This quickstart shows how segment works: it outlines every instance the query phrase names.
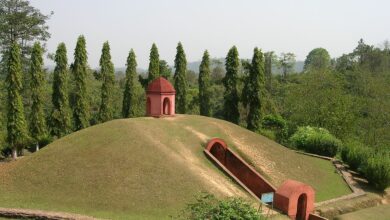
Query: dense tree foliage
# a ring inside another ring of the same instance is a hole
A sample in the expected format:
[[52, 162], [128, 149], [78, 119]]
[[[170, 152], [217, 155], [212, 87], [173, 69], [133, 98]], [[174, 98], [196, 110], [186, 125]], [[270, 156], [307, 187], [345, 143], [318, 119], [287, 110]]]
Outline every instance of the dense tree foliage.
[[327, 50], [323, 48], [316, 48], [311, 51], [308, 54], [304, 63], [304, 70], [323, 70], [329, 68], [331, 64], [330, 62], [331, 60], [330, 56]]
[[102, 53], [100, 60], [100, 76], [102, 81], [101, 96], [101, 102], [98, 115], [98, 120], [101, 122], [105, 122], [113, 119], [113, 95], [112, 93], [115, 81], [114, 71], [114, 67], [111, 61], [110, 47], [108, 42], [105, 42], [103, 46]]
[[246, 98], [246, 103], [249, 107], [249, 111], [247, 119], [247, 127], [249, 130], [256, 131], [261, 128], [261, 121], [263, 116], [263, 112], [265, 97], [265, 85], [264, 62], [264, 58], [262, 52], [257, 48], [255, 48], [252, 60], [250, 67], [250, 72], [247, 80], [246, 81], [247, 86], [246, 93], [247, 91]]
[[22, 87], [22, 71], [20, 54], [20, 50], [18, 45], [15, 43], [11, 45], [8, 53], [8, 57], [6, 66], [7, 68], [6, 84], [8, 93], [7, 98], [7, 141], [8, 145], [12, 148], [12, 155], [14, 159], [17, 157], [17, 151], [23, 148], [26, 144], [28, 137], [27, 126], [25, 118], [23, 105], [22, 102], [22, 98], [20, 94]]
[[199, 68], [199, 77], [198, 81], [199, 87], [199, 103], [200, 115], [206, 116], [210, 116], [211, 110], [210, 95], [211, 97], [210, 86], [210, 60], [208, 51], [206, 50], [203, 55], [202, 61]]
[[29, 125], [31, 137], [34, 139], [36, 146], [36, 150], [39, 150], [39, 142], [46, 138], [48, 134], [47, 133], [46, 123], [44, 110], [43, 95], [45, 83], [45, 73], [43, 69], [43, 50], [40, 43], [35, 43], [32, 49], [31, 61], [30, 68], [30, 79], [31, 99], [32, 103], [30, 117], [30, 121]]
[[224, 106], [223, 110], [225, 119], [231, 122], [238, 124], [239, 122], [239, 100], [238, 87], [237, 89], [238, 83], [238, 76], [240, 64], [240, 61], [238, 57], [238, 53], [237, 49], [234, 45], [229, 51], [226, 60], [226, 74], [223, 79], [223, 83], [225, 88], [224, 97]]
[[69, 93], [68, 86], [68, 72], [69, 74], [68, 68], [67, 51], [66, 47], [64, 43], [60, 43], [57, 48], [55, 56], [55, 62], [56, 64], [53, 75], [52, 96], [52, 100], [53, 108], [51, 113], [50, 120], [51, 134], [60, 138], [70, 132], [71, 128], [70, 110], [69, 106], [68, 93]]
[[158, 49], [155, 43], [154, 42], [150, 51], [148, 74], [147, 86], [151, 81], [152, 81], [160, 76], [160, 71], [159, 69], [160, 65]]
[[187, 68], [187, 62], [185, 53], [182, 45], [181, 42], [179, 42], [176, 49], [177, 50], [175, 58], [175, 64], [174, 85], [176, 92], [175, 101], [176, 109], [177, 113], [181, 113], [182, 114], [186, 113], [187, 103], [187, 82], [186, 78]]
[[161, 76], [168, 80], [171, 78], [172, 73], [172, 69], [165, 60], [160, 60], [159, 63], [159, 68], [160, 76]]
[[272, 67], [276, 60], [277, 59], [276, 56], [273, 51], [268, 52], [264, 53], [264, 65], [265, 83], [267, 91], [271, 91], [272, 89]]
[[79, 36], [76, 46], [74, 54], [74, 62], [72, 66], [72, 71], [74, 80], [73, 103], [72, 102], [73, 114], [74, 126], [75, 130], [80, 130], [89, 126], [89, 104], [87, 98], [87, 73], [88, 75], [87, 68], [87, 59], [86, 42], [84, 36]]

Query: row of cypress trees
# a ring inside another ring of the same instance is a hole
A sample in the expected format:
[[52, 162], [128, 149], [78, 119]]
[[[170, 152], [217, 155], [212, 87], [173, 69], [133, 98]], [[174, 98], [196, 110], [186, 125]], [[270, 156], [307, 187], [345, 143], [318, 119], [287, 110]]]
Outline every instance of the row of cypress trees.
[[[29, 129], [27, 127], [21, 93], [23, 87], [22, 82], [22, 70], [20, 49], [17, 43], [12, 44], [8, 51], [6, 84], [8, 93], [7, 98], [7, 142], [12, 150], [12, 157], [16, 159], [18, 150], [22, 149], [31, 139], [36, 145], [36, 150], [39, 150], [39, 143], [44, 139], [48, 137], [49, 133], [54, 136], [61, 137], [67, 134], [73, 130], [79, 130], [89, 126], [89, 109], [87, 97], [87, 78], [88, 70], [86, 46], [86, 42], [84, 36], [80, 36], [77, 41], [74, 56], [74, 62], [70, 67], [70, 71], [73, 76], [73, 99], [70, 107], [69, 104], [68, 77], [69, 69], [66, 47], [64, 43], [60, 43], [57, 48], [54, 58], [56, 65], [53, 73], [52, 96], [52, 100], [53, 108], [49, 117], [49, 123], [46, 123], [43, 100], [44, 88], [46, 78], [43, 66], [43, 49], [40, 43], [35, 43], [32, 49], [29, 71], [30, 77], [31, 103], [32, 102], [29, 118]], [[112, 92], [115, 82], [114, 67], [111, 61], [110, 48], [109, 43], [105, 42], [103, 46], [102, 53], [100, 60], [100, 77], [102, 81], [101, 94], [101, 101], [98, 114], [98, 118], [99, 122], [103, 122], [113, 119]], [[133, 89], [137, 80], [135, 55], [132, 49], [127, 60], [126, 83], [124, 94], [122, 113], [123, 117], [131, 117], [135, 115], [134, 111], [135, 99]], [[74, 117], [71, 117], [71, 109]]]
[[[252, 63], [248, 64], [249, 74], [245, 80], [245, 90], [241, 98], [238, 90], [240, 65], [240, 61], [237, 48], [234, 45], [228, 52], [225, 65], [226, 69], [226, 74], [223, 79], [223, 83], [225, 88], [224, 99], [224, 116], [226, 120], [238, 124], [240, 115], [239, 110], [239, 102], [242, 99], [244, 105], [249, 108], [247, 120], [247, 128], [254, 131], [260, 129], [263, 111], [262, 110], [264, 104], [265, 90], [265, 80], [264, 57], [263, 53], [257, 48], [254, 49], [254, 54], [252, 59]], [[177, 50], [174, 65], [175, 69], [174, 80], [174, 85], [176, 92], [176, 111], [183, 114], [186, 113], [187, 99], [187, 90], [186, 69], [187, 63], [183, 45], [179, 42], [176, 49]], [[210, 55], [206, 49], [203, 55], [199, 70], [198, 84], [199, 86], [199, 105], [200, 115], [211, 116], [211, 105], [210, 100], [211, 93], [210, 89], [211, 85], [210, 74]], [[153, 43], [150, 53], [150, 57], [148, 81], [149, 82], [160, 76], [159, 71], [159, 58], [157, 46]]]
[[[39, 43], [35, 43], [32, 50], [29, 72], [30, 76], [31, 102], [32, 100], [29, 129], [27, 125], [20, 93], [22, 88], [22, 70], [19, 47], [16, 43], [10, 48], [8, 58], [8, 72], [6, 80], [8, 94], [7, 141], [11, 148], [13, 157], [17, 158], [17, 150], [23, 147], [30, 137], [34, 142], [38, 151], [40, 141], [50, 134], [59, 138], [74, 130], [79, 130], [89, 126], [89, 109], [87, 97], [87, 83], [88, 69], [85, 36], [80, 36], [77, 41], [74, 56], [74, 61], [69, 68], [66, 47], [64, 43], [60, 43], [57, 48], [54, 59], [56, 64], [53, 75], [52, 94], [52, 101], [53, 107], [49, 117], [49, 124], [45, 119], [43, 97], [45, 78], [45, 73], [43, 67], [43, 49]], [[250, 107], [247, 119], [247, 128], [253, 130], [259, 130], [262, 116], [262, 107], [265, 88], [264, 65], [263, 55], [259, 49], [255, 48], [250, 70], [245, 83], [245, 94], [243, 98], [244, 105]], [[240, 99], [238, 89], [240, 62], [237, 49], [235, 46], [230, 49], [226, 58], [226, 74], [223, 81], [225, 87], [224, 98], [224, 107], [225, 119], [234, 123], [239, 124], [239, 112], [238, 107]], [[101, 93], [101, 101], [97, 118], [100, 123], [111, 120], [114, 116], [112, 91], [115, 83], [115, 72], [111, 58], [109, 42], [104, 42], [100, 62], [100, 78], [102, 82]], [[131, 48], [127, 60], [125, 87], [123, 92], [122, 117], [134, 117], [136, 113], [134, 107], [137, 103], [135, 88], [139, 82], [138, 81], [136, 69], [137, 65], [135, 52]], [[187, 99], [187, 84], [186, 73], [187, 61], [183, 46], [179, 41], [174, 63], [175, 70], [174, 79], [174, 86], [176, 90], [176, 105], [178, 113], [186, 113]], [[211, 94], [210, 65], [210, 56], [207, 49], [203, 55], [199, 70], [199, 106], [201, 115], [210, 116], [211, 112], [210, 98]], [[153, 44], [150, 53], [149, 74], [147, 79], [148, 83], [160, 76], [160, 64], [157, 46]], [[69, 106], [68, 75], [70, 71], [73, 76], [73, 95], [71, 106]]]

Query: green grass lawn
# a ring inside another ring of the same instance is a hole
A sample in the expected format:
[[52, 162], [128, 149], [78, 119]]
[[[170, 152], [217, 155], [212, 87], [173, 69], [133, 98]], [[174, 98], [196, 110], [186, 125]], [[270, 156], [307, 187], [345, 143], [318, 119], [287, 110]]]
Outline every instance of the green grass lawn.
[[277, 187], [286, 179], [293, 179], [312, 185], [317, 194], [316, 201], [322, 201], [350, 193], [347, 186], [336, 172], [332, 164], [328, 161], [296, 153], [266, 138], [235, 125], [221, 120], [198, 116], [179, 116], [172, 118], [157, 119], [151, 118], [143, 118], [115, 120], [76, 132], [54, 142], [40, 151], [10, 163], [0, 163], [0, 207], [25, 208], [68, 212], [112, 219], [170, 219], [169, 215], [175, 215], [189, 202], [193, 201], [195, 195], [202, 191], [214, 194], [218, 197], [237, 196], [252, 201], [252, 198], [205, 157], [203, 150], [208, 139], [212, 137], [220, 137], [226, 140], [230, 147], [238, 153]]
[[375, 207], [363, 209], [358, 211], [341, 215], [335, 218], [335, 220], [386, 220], [390, 219], [390, 205], [381, 205]]

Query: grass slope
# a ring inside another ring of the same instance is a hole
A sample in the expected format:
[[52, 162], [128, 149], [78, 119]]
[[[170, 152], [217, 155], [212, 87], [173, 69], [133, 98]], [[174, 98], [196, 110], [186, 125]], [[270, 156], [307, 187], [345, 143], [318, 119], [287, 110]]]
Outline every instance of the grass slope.
[[350, 192], [329, 161], [319, 159], [295, 153], [268, 139], [233, 124], [221, 120], [198, 116], [178, 115], [177, 117], [160, 119], [150, 118], [119, 119], [85, 129], [67, 136], [54, 142], [40, 151], [11, 163], [0, 163], [0, 206], [72, 212], [105, 218], [128, 219], [163, 219], [175, 214], [200, 191], [207, 191], [221, 197], [230, 196], [239, 196], [250, 199], [248, 195], [212, 164], [203, 154], [203, 147], [210, 137], [221, 137], [245, 159], [277, 186], [281, 184], [285, 179], [292, 178], [312, 185], [317, 191], [317, 201], [333, 198]]
[[390, 219], [390, 205], [382, 205], [378, 206], [364, 209], [354, 212], [342, 215], [339, 216], [334, 219], [336, 220], [379, 220], [384, 219], [382, 220]]

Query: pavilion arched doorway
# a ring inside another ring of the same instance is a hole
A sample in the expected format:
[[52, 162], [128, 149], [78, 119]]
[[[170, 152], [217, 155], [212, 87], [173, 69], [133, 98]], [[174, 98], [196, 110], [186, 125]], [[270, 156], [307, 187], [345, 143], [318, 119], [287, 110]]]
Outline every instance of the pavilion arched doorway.
[[147, 99], [147, 115], [151, 115], [151, 101], [149, 97]]
[[167, 98], [164, 98], [163, 105], [163, 115], [170, 115], [171, 113], [171, 106], [169, 98], [165, 97]]

